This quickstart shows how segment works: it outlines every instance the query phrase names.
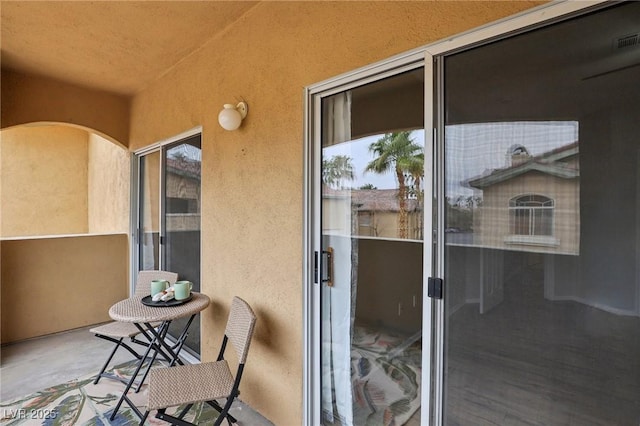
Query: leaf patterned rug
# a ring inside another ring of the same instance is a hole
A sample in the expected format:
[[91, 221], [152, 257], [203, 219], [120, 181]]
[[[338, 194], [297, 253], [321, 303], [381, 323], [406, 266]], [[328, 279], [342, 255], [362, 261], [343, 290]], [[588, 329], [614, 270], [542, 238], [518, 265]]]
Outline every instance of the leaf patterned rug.
[[[0, 403], [0, 425], [7, 426], [19, 425], [68, 426], [72, 425], [87, 426], [126, 426], [139, 424], [139, 419], [133, 410], [124, 402], [112, 422], [109, 418], [125, 387], [120, 381], [103, 377], [96, 386], [93, 383], [95, 376], [73, 380], [45, 389], [7, 403]], [[217, 417], [218, 412], [206, 404], [196, 404], [184, 418], [196, 424], [212, 424]], [[114, 376], [126, 379], [132, 376], [136, 364], [132, 361], [114, 367], [110, 372]], [[144, 407], [147, 397], [147, 384], [137, 393], [130, 389], [129, 396], [137, 407], [144, 412]], [[167, 425], [167, 423], [155, 418], [152, 411], [144, 425]], [[166, 412], [181, 410], [177, 408]]]
[[354, 425], [392, 425], [396, 426], [405, 424], [420, 407], [420, 386], [422, 357], [421, 342], [409, 338], [405, 335], [388, 330], [382, 330], [373, 327], [355, 326], [353, 335], [351, 355], [351, 374], [353, 397], [353, 411]]

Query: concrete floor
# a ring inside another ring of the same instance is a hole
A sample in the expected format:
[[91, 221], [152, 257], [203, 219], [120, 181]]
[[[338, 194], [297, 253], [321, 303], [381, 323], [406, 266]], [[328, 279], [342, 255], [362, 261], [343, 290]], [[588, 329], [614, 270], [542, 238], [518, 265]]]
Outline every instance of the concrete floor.
[[[89, 327], [28, 340], [17, 343], [5, 345], [0, 348], [0, 401], [4, 403], [48, 387], [81, 377], [97, 374], [113, 347], [113, 343], [97, 338], [89, 331]], [[272, 423], [243, 403], [237, 401], [232, 409], [232, 414], [237, 417], [239, 425], [272, 426]], [[125, 350], [118, 350], [112, 364], [131, 360], [131, 355]]]

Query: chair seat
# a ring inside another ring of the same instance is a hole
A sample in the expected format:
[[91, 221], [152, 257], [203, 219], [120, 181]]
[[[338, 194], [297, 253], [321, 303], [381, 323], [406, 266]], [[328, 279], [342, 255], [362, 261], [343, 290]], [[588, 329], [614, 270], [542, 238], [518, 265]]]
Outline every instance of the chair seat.
[[114, 321], [114, 322], [109, 323], [90, 329], [90, 333], [97, 334], [117, 338], [121, 338], [132, 337], [138, 335], [141, 331], [132, 323], [126, 323]]
[[[139, 329], [132, 323], [125, 323], [116, 321], [112, 321], [114, 322], [104, 324], [93, 328], [89, 330], [91, 333], [96, 334], [118, 338], [133, 337], [141, 333]], [[158, 327], [161, 323], [159, 322], [150, 324], [154, 327]]]
[[156, 409], [194, 403], [200, 401], [208, 401], [228, 397], [233, 390], [234, 380], [226, 360], [190, 365], [151, 369], [149, 383], [148, 410]]

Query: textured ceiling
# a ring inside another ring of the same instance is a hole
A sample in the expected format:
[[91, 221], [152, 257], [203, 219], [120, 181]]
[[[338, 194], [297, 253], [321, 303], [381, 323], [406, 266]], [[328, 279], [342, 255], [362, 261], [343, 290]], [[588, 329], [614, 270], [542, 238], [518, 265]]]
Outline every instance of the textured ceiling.
[[3, 68], [49, 77], [89, 87], [125, 95], [133, 95], [141, 90], [238, 19], [258, 2], [245, 1], [1, 1], [1, 62]]

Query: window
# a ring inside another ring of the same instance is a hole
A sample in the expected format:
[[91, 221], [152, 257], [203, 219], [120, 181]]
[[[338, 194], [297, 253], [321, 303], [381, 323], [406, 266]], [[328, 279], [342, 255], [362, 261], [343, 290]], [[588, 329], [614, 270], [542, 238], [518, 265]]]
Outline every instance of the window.
[[376, 236], [372, 218], [372, 213], [367, 211], [362, 212], [358, 212], [358, 217], [359, 235], [368, 236]]
[[[201, 245], [201, 139], [200, 129], [194, 129], [172, 140], [136, 154], [138, 159], [136, 175], [139, 176], [136, 184], [137, 192], [137, 227], [140, 238], [135, 242], [134, 251], [137, 257], [133, 261], [132, 271], [160, 269], [178, 273], [180, 279], [191, 281], [194, 285], [193, 291], [200, 291]], [[198, 359], [200, 352], [200, 321], [196, 318], [184, 343], [189, 356]], [[175, 338], [180, 335], [182, 327], [186, 326], [186, 319], [173, 321], [168, 333]]]
[[540, 236], [553, 236], [553, 230], [554, 200], [541, 195], [525, 195], [512, 198], [509, 203], [511, 230], [511, 235]]

